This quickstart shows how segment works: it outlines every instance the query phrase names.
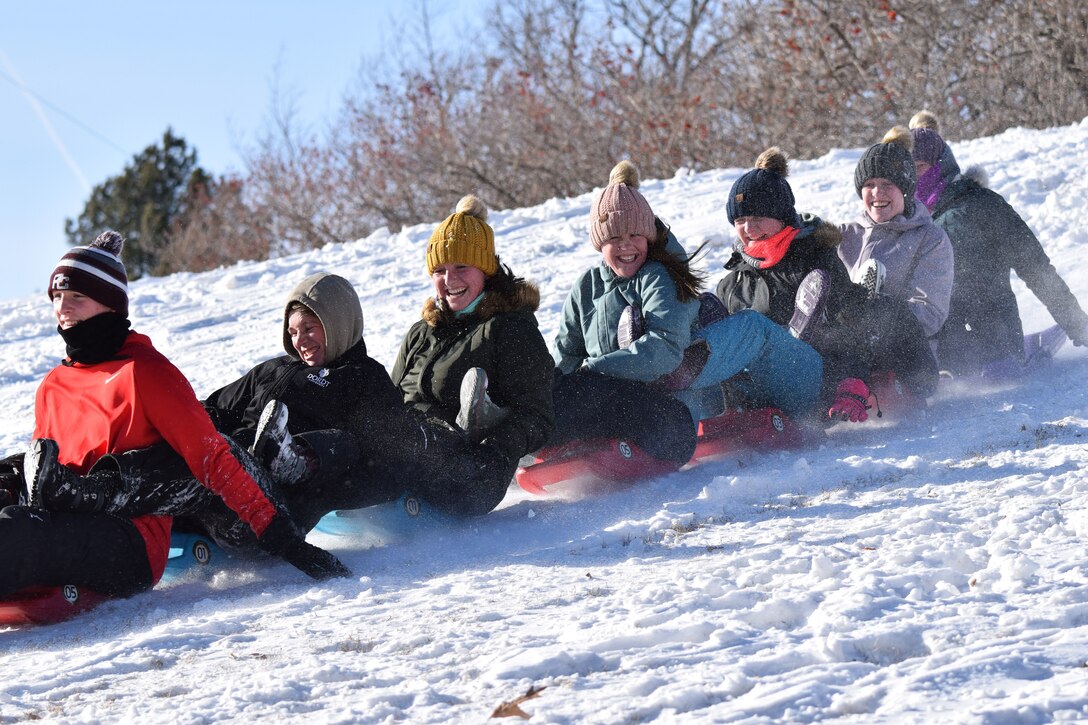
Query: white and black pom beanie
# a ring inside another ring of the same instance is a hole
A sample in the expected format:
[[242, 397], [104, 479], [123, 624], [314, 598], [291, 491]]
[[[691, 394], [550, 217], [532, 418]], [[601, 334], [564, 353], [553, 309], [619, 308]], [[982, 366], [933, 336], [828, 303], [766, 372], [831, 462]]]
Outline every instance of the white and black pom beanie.
[[52, 273], [47, 290], [50, 299], [58, 292], [70, 290], [81, 293], [102, 304], [124, 317], [128, 318], [128, 281], [126, 269], [120, 258], [125, 239], [118, 232], [110, 230], [104, 232], [89, 245], [74, 247], [64, 255]]

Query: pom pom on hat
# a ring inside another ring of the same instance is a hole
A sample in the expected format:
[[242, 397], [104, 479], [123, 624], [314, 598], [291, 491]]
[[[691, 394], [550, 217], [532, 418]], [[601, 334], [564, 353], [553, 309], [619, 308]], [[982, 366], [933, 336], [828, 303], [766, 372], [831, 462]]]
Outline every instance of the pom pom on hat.
[[656, 237], [656, 225], [651, 207], [639, 191], [640, 179], [638, 169], [629, 160], [622, 160], [610, 172], [608, 184], [595, 199], [591, 207], [589, 225], [591, 243], [599, 252], [608, 239], [628, 234], [644, 236], [651, 241]]
[[120, 258], [125, 240], [117, 231], [109, 230], [99, 235], [90, 245], [74, 247], [63, 256], [51, 276], [47, 289], [50, 300], [58, 291], [74, 291], [85, 295], [128, 318], [128, 281], [126, 269]]
[[939, 123], [937, 117], [931, 112], [927, 110], [922, 110], [915, 114], [910, 120], [907, 127], [911, 130], [923, 128], [931, 130], [939, 134], [940, 132]]
[[778, 147], [770, 147], [760, 154], [756, 161], [755, 168], [741, 176], [732, 186], [727, 203], [727, 213], [730, 224], [743, 217], [764, 217], [776, 219], [789, 226], [798, 226], [794, 195], [786, 178], [789, 172], [788, 159]]
[[640, 175], [636, 166], [628, 160], [622, 160], [614, 166], [610, 173], [608, 184], [624, 184], [634, 189], [638, 189], [640, 185]]
[[865, 183], [874, 178], [881, 178], [889, 180], [899, 188], [908, 202], [913, 198], [916, 182], [914, 162], [911, 152], [913, 145], [913, 138], [910, 130], [901, 126], [897, 126], [887, 132], [881, 142], [870, 147], [862, 156], [855, 169], [855, 189], [860, 198]]
[[436, 227], [429, 240], [426, 255], [427, 274], [432, 274], [437, 267], [444, 264], [464, 264], [476, 267], [489, 277], [498, 271], [498, 261], [495, 250], [493, 229], [486, 222], [488, 210], [485, 204], [474, 195], [466, 195], [459, 200], [454, 212]]

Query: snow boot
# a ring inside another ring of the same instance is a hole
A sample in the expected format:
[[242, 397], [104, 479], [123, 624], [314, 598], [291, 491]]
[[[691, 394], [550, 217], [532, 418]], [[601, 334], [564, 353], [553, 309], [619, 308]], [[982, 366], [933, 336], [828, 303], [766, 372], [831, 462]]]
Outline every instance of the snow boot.
[[617, 326], [617, 341], [620, 349], [627, 349], [645, 333], [645, 322], [640, 309], [628, 304], [621, 313]]
[[856, 283], [861, 285], [866, 289], [867, 299], [874, 300], [881, 294], [886, 275], [886, 268], [881, 262], [875, 259], [868, 259], [858, 270]]
[[370, 468], [365, 460], [360, 464], [363, 468], [361, 475], [353, 475], [353, 466], [360, 461], [360, 449], [355, 436], [341, 429], [328, 429], [303, 433], [294, 437], [294, 444], [303, 446], [317, 463], [308, 479], [283, 487], [283, 499], [294, 522], [304, 531], [312, 529], [323, 516], [334, 510], [362, 508], [395, 499], [402, 491], [402, 487], [395, 484], [395, 480], [387, 482], [386, 477]]
[[789, 324], [789, 330], [794, 337], [806, 342], [810, 340], [823, 315], [830, 289], [830, 277], [826, 270], [820, 269], [813, 269], [804, 278], [796, 293], [795, 300], [795, 309]]
[[80, 476], [71, 469], [59, 463], [59, 445], [51, 439], [38, 438], [32, 441], [24, 459], [24, 470], [28, 491], [28, 505], [53, 511], [101, 512], [120, 488], [120, 476], [108, 472], [92, 473], [86, 476]]
[[254, 442], [250, 452], [257, 463], [269, 471], [274, 482], [281, 485], [291, 485], [307, 480], [317, 468], [318, 462], [315, 456], [302, 445], [294, 440], [287, 429], [288, 413], [287, 405], [277, 400], [271, 400], [265, 407], [259, 420]]
[[195, 478], [182, 457], [165, 442], [145, 448], [105, 456], [96, 463], [90, 475], [116, 475], [119, 479], [116, 484], [117, 491], [102, 511], [129, 517], [148, 515], [185, 515], [200, 509], [216, 496]]
[[505, 418], [508, 411], [492, 402], [487, 394], [488, 381], [487, 374], [482, 368], [476, 367], [465, 373], [460, 389], [460, 407], [456, 420], [457, 425], [473, 443], [479, 442], [490, 429]]

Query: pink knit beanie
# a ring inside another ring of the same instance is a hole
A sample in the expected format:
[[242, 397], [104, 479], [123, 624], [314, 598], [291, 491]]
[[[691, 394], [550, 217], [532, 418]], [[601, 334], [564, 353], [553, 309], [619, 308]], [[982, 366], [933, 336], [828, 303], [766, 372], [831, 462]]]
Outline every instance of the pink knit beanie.
[[638, 190], [640, 181], [637, 168], [630, 162], [625, 160], [616, 165], [611, 172], [608, 185], [604, 188], [591, 207], [589, 227], [591, 243], [599, 251], [608, 239], [626, 234], [641, 235], [652, 241], [656, 235], [654, 215], [647, 201]]

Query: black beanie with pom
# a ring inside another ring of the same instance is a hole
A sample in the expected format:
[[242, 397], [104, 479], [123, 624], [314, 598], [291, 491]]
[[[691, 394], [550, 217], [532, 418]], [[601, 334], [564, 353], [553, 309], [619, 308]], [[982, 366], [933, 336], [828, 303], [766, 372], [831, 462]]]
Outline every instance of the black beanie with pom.
[[860, 198], [864, 184], [873, 178], [882, 178], [892, 182], [903, 194], [909, 208], [913, 199], [916, 183], [916, 173], [912, 154], [913, 138], [910, 131], [903, 127], [895, 127], [886, 134], [881, 143], [871, 146], [862, 156], [855, 169], [855, 189]]

